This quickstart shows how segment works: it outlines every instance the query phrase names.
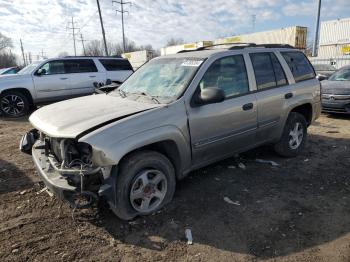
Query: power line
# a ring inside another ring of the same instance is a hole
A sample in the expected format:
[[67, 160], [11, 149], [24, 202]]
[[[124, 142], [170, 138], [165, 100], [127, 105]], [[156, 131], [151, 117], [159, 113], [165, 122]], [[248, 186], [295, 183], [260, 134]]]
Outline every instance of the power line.
[[129, 13], [129, 12], [124, 10], [124, 5], [128, 4], [131, 5], [131, 2], [123, 2], [123, 0], [117, 1], [112, 0], [112, 4], [115, 3], [121, 4], [120, 5], [121, 10], [116, 10], [117, 13], [121, 13], [122, 19], [122, 29], [123, 45], [123, 51], [125, 54], [126, 50], [125, 36], [124, 25], [124, 13]]
[[68, 29], [72, 29], [73, 37], [74, 49], [74, 53], [76, 57], [77, 54], [76, 49], [76, 45], [75, 30], [80, 28], [75, 27], [74, 17], [70, 18], [73, 20], [70, 22], [72, 25], [72, 27], [68, 27]]
[[101, 26], [101, 27], [103, 38], [104, 43], [105, 51], [106, 56], [108, 56], [108, 52], [106, 40], [104, 26], [103, 27], [103, 22], [100, 6], [99, 0], [97, 0], [97, 3], [99, 15]]

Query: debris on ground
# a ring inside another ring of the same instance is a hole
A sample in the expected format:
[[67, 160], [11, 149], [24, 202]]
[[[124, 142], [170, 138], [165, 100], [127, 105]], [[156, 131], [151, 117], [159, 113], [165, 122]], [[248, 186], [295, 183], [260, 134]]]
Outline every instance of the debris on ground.
[[303, 160], [305, 161], [303, 162], [308, 162], [310, 160], [307, 158]]
[[236, 166], [231, 165], [226, 168], [230, 169], [236, 169]]
[[239, 168], [245, 170], [246, 168], [246, 167], [241, 161], [238, 165]]
[[28, 191], [24, 190], [20, 192], [20, 195], [23, 195]]
[[53, 197], [53, 193], [49, 191], [50, 190], [46, 187], [45, 187], [36, 193], [37, 195], [41, 194], [41, 193], [46, 191], [49, 196], [52, 197]]
[[272, 166], [274, 166], [275, 167], [280, 165], [274, 161], [270, 160], [258, 159], [254, 160], [259, 163], [263, 163], [270, 164]]
[[224, 197], [224, 201], [230, 204], [231, 204], [235, 205], [240, 206], [240, 205], [239, 201], [233, 201], [229, 198], [228, 197]]
[[216, 177], [214, 178], [216, 181], [220, 181], [220, 179]]
[[190, 245], [194, 244], [193, 243], [192, 233], [190, 229], [186, 229], [185, 231], [185, 235], [187, 240], [187, 244]]

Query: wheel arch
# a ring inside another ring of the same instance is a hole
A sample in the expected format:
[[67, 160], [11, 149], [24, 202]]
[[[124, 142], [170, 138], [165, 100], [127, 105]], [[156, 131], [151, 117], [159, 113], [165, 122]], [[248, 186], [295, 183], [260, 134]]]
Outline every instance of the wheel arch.
[[27, 98], [30, 105], [33, 105], [34, 104], [33, 97], [31, 93], [27, 88], [19, 87], [14, 87], [16, 88], [11, 88], [3, 90], [0, 94], [5, 94], [10, 92], [13, 91], [19, 92], [26, 96], [26, 98]]
[[292, 112], [295, 112], [300, 114], [303, 115], [307, 122], [308, 126], [310, 125], [312, 121], [313, 109], [311, 103], [306, 103], [299, 105], [291, 109], [288, 115]]

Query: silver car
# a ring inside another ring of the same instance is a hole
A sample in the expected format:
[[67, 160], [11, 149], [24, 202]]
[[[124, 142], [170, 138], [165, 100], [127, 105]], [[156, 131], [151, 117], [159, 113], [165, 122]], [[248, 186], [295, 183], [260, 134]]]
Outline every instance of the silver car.
[[288, 157], [296, 156], [305, 146], [308, 126], [320, 115], [320, 84], [310, 63], [302, 52], [291, 48], [249, 45], [226, 48], [207, 47], [197, 51], [180, 53], [153, 59], [137, 71], [116, 90], [108, 94], [88, 96], [57, 103], [39, 109], [30, 116], [30, 121], [35, 129], [23, 136], [21, 143], [22, 152], [31, 152], [38, 172], [48, 189], [77, 208], [88, 207], [103, 196], [117, 216], [123, 219], [131, 219], [138, 215], [147, 215], [160, 209], [173, 198], [177, 180], [184, 178], [191, 171], [263, 144], [272, 144], [278, 154]]
[[37, 105], [79, 96], [88, 95], [93, 93], [95, 89], [94, 83], [106, 83], [107, 79], [112, 81], [121, 83], [134, 72], [128, 60], [122, 58], [106, 57], [67, 57], [65, 58], [50, 59], [43, 61], [37, 62], [27, 66], [14, 75], [6, 75], [0, 77], [0, 115], [11, 117], [19, 117], [27, 114], [30, 108]]

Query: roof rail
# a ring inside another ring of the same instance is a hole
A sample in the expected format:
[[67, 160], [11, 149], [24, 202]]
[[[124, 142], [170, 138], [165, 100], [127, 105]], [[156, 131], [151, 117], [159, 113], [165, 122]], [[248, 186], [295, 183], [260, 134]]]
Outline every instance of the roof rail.
[[224, 43], [222, 44], [216, 44], [208, 46], [200, 47], [196, 49], [190, 50], [182, 50], [177, 53], [180, 53], [191, 52], [195, 51], [199, 51], [207, 49], [212, 47], [223, 46], [232, 46], [226, 49], [230, 50], [241, 49], [252, 47], [271, 48], [290, 48], [294, 49], [296, 48], [288, 44], [265, 44], [245, 43]]
[[66, 56], [62, 58], [124, 58], [120, 55], [106, 56], [101, 55], [103, 56]]

